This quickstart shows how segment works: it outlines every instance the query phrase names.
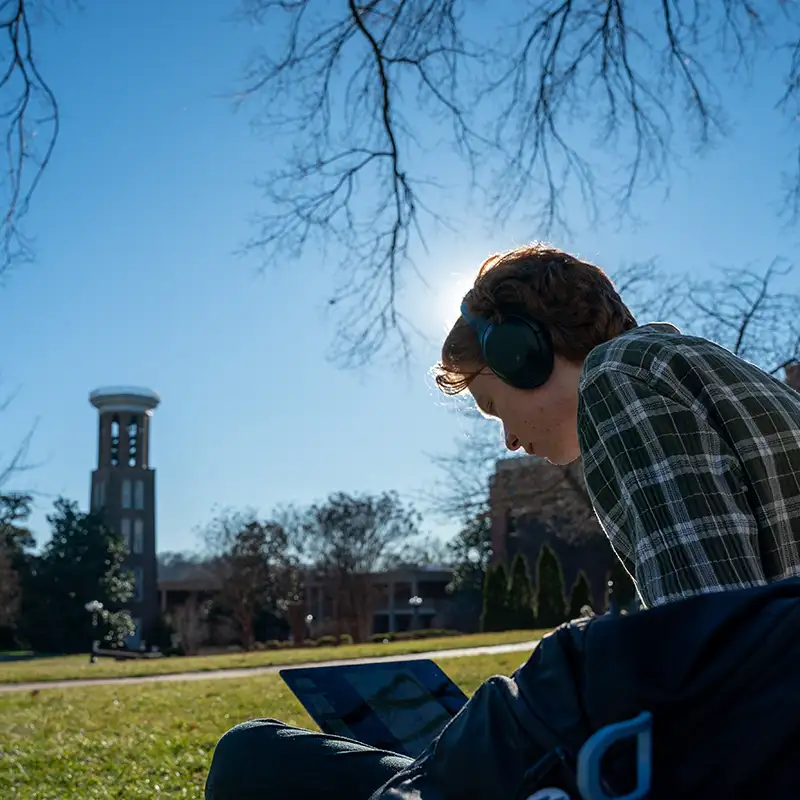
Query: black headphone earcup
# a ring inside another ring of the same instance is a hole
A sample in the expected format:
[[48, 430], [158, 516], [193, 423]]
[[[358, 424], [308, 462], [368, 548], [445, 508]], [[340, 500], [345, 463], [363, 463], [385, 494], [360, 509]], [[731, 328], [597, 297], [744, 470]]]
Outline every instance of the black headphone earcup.
[[543, 385], [551, 376], [554, 364], [554, 355], [551, 338], [546, 328], [534, 320], [528, 320], [514, 317], [492, 325], [483, 340], [484, 357], [487, 364], [497, 376], [510, 385], [523, 389], [533, 389]]

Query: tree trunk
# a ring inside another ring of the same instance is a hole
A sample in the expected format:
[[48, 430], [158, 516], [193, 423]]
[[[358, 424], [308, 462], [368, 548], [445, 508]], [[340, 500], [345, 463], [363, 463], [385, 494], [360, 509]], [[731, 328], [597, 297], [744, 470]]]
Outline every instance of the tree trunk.
[[254, 643], [253, 620], [253, 614], [249, 605], [242, 604], [237, 610], [234, 616], [240, 631], [240, 643], [243, 649], [248, 652], [252, 650]]
[[302, 645], [306, 636], [305, 609], [304, 604], [296, 602], [289, 604], [287, 608], [287, 619], [289, 623], [292, 638], [295, 645]]

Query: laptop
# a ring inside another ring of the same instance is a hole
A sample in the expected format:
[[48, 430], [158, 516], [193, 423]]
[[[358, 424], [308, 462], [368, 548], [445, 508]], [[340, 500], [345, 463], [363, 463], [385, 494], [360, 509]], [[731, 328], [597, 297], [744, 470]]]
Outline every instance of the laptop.
[[468, 698], [433, 660], [422, 659], [282, 669], [278, 672], [323, 733], [354, 739], [367, 745], [416, 758], [437, 736], [466, 703]]

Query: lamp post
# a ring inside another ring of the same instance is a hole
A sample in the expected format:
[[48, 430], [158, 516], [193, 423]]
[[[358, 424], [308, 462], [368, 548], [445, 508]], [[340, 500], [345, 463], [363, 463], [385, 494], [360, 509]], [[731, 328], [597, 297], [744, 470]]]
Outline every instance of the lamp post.
[[419, 629], [419, 609], [423, 602], [422, 596], [414, 595], [409, 598], [408, 602], [413, 612], [413, 629], [415, 630]]
[[92, 616], [93, 637], [90, 656], [90, 663], [95, 663], [96, 659], [95, 651], [100, 642], [96, 639], [97, 631], [98, 616], [104, 607], [100, 601], [94, 600], [85, 604], [85, 608]]
[[311, 638], [311, 626], [314, 619], [313, 615], [309, 613], [306, 615], [305, 620], [307, 627], [306, 638]]

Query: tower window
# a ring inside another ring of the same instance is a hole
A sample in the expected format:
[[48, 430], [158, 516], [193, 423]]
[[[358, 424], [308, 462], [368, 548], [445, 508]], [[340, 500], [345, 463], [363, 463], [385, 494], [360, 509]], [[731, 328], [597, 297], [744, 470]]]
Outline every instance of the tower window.
[[140, 555], [143, 551], [143, 521], [137, 518], [134, 522], [133, 545], [133, 552]]
[[129, 518], [123, 518], [121, 521], [121, 533], [124, 544], [125, 552], [127, 554], [131, 552], [131, 526]]
[[144, 482], [140, 480], [135, 481], [134, 502], [134, 508], [138, 510], [144, 510]]
[[138, 417], [130, 417], [128, 428], [128, 466], [133, 467], [137, 465], [138, 437], [139, 426]]
[[130, 480], [124, 480], [122, 487], [122, 509], [131, 509], [131, 491], [132, 489]]
[[119, 462], [120, 428], [118, 416], [114, 416], [112, 420], [110, 434], [111, 438], [110, 445], [110, 460], [112, 466], [117, 466]]
[[92, 499], [92, 510], [100, 510], [105, 504], [105, 481], [96, 481], [93, 486]]
[[133, 571], [134, 579], [134, 584], [132, 602], [141, 602], [143, 598], [143, 571], [141, 567], [135, 567]]

